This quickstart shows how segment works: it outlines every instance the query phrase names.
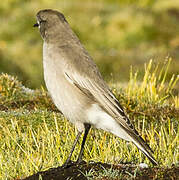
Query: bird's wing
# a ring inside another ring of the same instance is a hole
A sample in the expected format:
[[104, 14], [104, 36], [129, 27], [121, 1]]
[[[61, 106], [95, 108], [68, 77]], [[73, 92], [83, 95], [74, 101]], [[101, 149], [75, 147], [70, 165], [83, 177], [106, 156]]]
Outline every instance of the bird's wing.
[[[129, 119], [125, 114], [124, 110], [123, 109], [116, 98], [106, 84], [102, 78], [97, 68], [94, 64], [93, 64], [88, 67], [88, 71], [84, 71], [81, 73], [77, 70], [78, 71], [67, 70], [65, 71], [65, 75], [70, 81], [72, 83], [85, 94], [93, 98], [100, 106], [103, 109], [116, 120], [121, 127], [128, 133], [133, 140], [133, 143], [140, 149], [141, 149], [144, 154], [150, 159], [152, 163], [156, 165], [157, 163], [153, 157], [150, 152], [153, 152], [149, 146], [138, 133], [135, 129], [131, 123]], [[90, 74], [91, 71], [91, 76]]]
[[91, 97], [92, 98], [96, 101], [97, 101], [101, 108], [103, 109], [110, 115], [122, 126], [127, 130], [132, 132], [138, 135], [138, 133], [133, 126], [130, 121], [128, 117], [126, 116], [124, 111], [122, 107], [107, 85], [102, 78], [97, 68], [94, 64], [88, 63], [90, 64], [87, 71], [83, 70], [81, 73], [80, 70], [73, 71], [74, 68], [68, 69], [65, 70], [65, 75], [68, 80], [72, 83], [86, 95]]

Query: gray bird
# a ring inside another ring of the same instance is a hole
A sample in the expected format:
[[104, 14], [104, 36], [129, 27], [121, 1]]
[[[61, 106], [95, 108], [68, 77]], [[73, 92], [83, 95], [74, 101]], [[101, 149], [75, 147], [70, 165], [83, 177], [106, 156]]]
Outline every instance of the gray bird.
[[71, 152], [64, 165], [67, 166], [70, 161], [73, 152], [80, 135], [84, 132], [83, 140], [77, 162], [81, 162], [86, 138], [91, 127], [91, 125], [96, 128], [105, 130], [127, 141], [132, 141], [148, 158], [154, 165], [158, 165], [155, 159], [152, 155], [153, 152], [149, 146], [135, 129], [116, 98], [108, 86], [103, 79], [96, 65], [88, 53], [72, 30], [69, 25], [63, 14], [57, 11], [48, 9], [38, 11], [37, 16], [37, 23], [33, 26], [39, 28], [41, 36], [44, 41], [43, 48], [43, 59], [44, 77], [47, 88], [55, 104], [67, 119], [75, 125], [79, 132], [74, 142]]

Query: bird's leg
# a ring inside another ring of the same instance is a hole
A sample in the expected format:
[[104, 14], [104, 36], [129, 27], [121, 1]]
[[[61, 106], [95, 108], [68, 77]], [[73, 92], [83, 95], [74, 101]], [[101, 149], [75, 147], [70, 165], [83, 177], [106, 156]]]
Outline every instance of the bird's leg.
[[76, 162], [79, 163], [82, 161], [82, 157], [84, 149], [85, 142], [89, 131], [91, 127], [91, 125], [89, 124], [84, 124], [85, 128], [85, 132], [83, 138], [83, 140], [81, 146], [80, 152], [78, 158]]
[[66, 168], [69, 164], [70, 160], [74, 150], [79, 138], [80, 138], [80, 137], [82, 133], [83, 132], [78, 132], [76, 139], [75, 139], [70, 153], [67, 159], [63, 165], [62, 167]]

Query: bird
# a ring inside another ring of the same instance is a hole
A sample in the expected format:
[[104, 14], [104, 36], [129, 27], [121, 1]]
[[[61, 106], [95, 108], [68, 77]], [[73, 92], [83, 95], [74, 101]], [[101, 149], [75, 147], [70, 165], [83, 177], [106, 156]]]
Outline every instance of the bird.
[[44, 78], [47, 89], [55, 105], [70, 122], [74, 124], [78, 131], [78, 133], [75, 139], [68, 157], [64, 163], [64, 167], [70, 164], [72, 155], [76, 145], [81, 135], [84, 133], [79, 154], [76, 163], [80, 163], [82, 160], [85, 142], [91, 126], [109, 132], [122, 139], [132, 143], [138, 147], [142, 152], [151, 162], [154, 166], [158, 164], [156, 160], [153, 156], [153, 151], [145, 141], [139, 134], [131, 122], [120, 103], [104, 80], [97, 66], [70, 26], [62, 12], [51, 9], [44, 9], [39, 11], [36, 15], [37, 23], [33, 26], [39, 28], [40, 34], [43, 40], [43, 62]]

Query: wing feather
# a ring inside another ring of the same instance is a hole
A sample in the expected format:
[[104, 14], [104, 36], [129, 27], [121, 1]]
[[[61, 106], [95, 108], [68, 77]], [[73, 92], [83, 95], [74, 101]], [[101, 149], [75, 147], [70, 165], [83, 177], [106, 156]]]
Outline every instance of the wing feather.
[[[98, 102], [101, 107], [121, 124], [127, 129], [130, 131], [134, 131], [134, 129], [128, 118], [125, 114], [124, 111], [120, 105], [118, 101], [104, 82], [101, 83], [101, 80], [97, 83], [91, 79], [87, 78], [89, 77], [80, 76], [80, 75], [75, 73], [71, 74], [70, 75], [67, 71], [66, 73], [76, 87], [77, 87], [85, 94], [91, 97], [93, 96], [93, 99]], [[137, 132], [136, 130], [136, 134], [138, 134]]]
[[149, 151], [153, 152], [151, 148], [149, 146], [138, 133], [133, 126], [129, 119], [126, 115], [120, 104], [109, 88], [107, 86], [104, 81], [102, 83], [100, 79], [97, 83], [91, 79], [88, 78], [90, 77], [80, 76], [81, 75], [75, 73], [71, 74], [66, 72], [67, 76], [70, 78], [74, 85], [78, 88], [85, 94], [91, 98], [93, 98], [94, 102], [98, 102], [98, 103], [101, 107], [103, 109], [114, 118], [125, 131], [132, 136], [133, 136], [133, 138], [141, 143], [141, 145], [145, 146], [145, 148]]

